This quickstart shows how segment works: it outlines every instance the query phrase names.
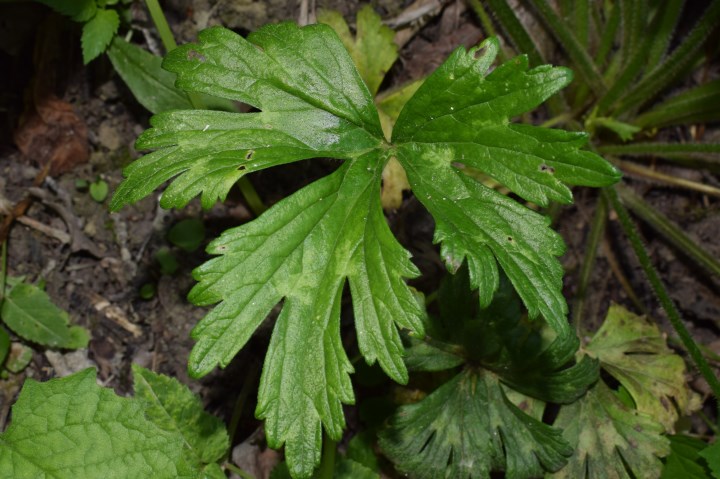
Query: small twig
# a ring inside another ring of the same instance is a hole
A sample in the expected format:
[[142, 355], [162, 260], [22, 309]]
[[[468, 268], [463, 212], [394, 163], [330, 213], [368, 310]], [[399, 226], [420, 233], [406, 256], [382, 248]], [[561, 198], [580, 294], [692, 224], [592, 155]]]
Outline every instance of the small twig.
[[[5, 217], [1, 226], [0, 227], [0, 242], [5, 242], [9, 234], [10, 229], [14, 221], [19, 217], [23, 216], [33, 202], [33, 198], [29, 195], [27, 195], [22, 200], [15, 204], [10, 213]], [[39, 187], [48, 175], [51, 167], [51, 162], [48, 162], [37, 174], [33, 182], [33, 187]]]
[[17, 217], [17, 222], [23, 224], [59, 241], [64, 244], [71, 244], [71, 236], [66, 232], [50, 226], [27, 216], [23, 216], [18, 218]]

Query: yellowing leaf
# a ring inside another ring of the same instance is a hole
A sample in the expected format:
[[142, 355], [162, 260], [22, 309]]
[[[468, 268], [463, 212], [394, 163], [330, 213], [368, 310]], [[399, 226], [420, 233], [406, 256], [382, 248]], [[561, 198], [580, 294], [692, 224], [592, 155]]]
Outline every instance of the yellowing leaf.
[[660, 459], [670, 453], [669, 440], [662, 435], [663, 427], [649, 418], [633, 410], [626, 409], [616, 396], [603, 382], [599, 381], [587, 394], [574, 403], [562, 407], [554, 426], [563, 430], [563, 437], [574, 449], [574, 453], [570, 459], [568, 465], [549, 477], [556, 479], [626, 479], [631, 477], [642, 478], [655, 478], [659, 476], [663, 465]]
[[380, 16], [376, 14], [371, 5], [366, 5], [357, 13], [356, 35], [353, 37], [342, 15], [335, 11], [322, 11], [318, 13], [318, 21], [332, 27], [338, 35], [348, 51], [362, 78], [366, 83], [371, 94], [375, 95], [385, 75], [397, 58], [397, 47], [393, 40], [395, 34], [393, 30], [382, 24]]
[[665, 338], [654, 324], [649, 323], [645, 317], [635, 315], [618, 305], [612, 305], [603, 324], [586, 347], [587, 353], [599, 359], [603, 368], [620, 382], [632, 396], [638, 410], [661, 423], [668, 432], [672, 431], [678, 418], [678, 409], [681, 414], [689, 413], [696, 405], [697, 401], [693, 400], [693, 394], [688, 387], [685, 380], [686, 367], [683, 359], [667, 347]]

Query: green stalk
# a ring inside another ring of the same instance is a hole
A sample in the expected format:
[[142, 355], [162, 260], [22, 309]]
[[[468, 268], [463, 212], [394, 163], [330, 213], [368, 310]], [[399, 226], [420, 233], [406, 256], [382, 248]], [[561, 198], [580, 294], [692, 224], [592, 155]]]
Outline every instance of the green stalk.
[[334, 475], [336, 450], [337, 445], [335, 441], [329, 438], [325, 432], [323, 432], [323, 446], [321, 462], [317, 472], [316, 479], [333, 479]]
[[[159, 4], [158, 0], [146, 0], [146, 5], [166, 51], [169, 52], [175, 49], [177, 45], [166, 18]], [[249, 179], [245, 177], [241, 177], [238, 181], [238, 186], [249, 207], [256, 216], [260, 216], [267, 208], [262, 201]], [[195, 109], [208, 109], [200, 95], [194, 92], [186, 92], [190, 102]]]
[[593, 218], [585, 249], [585, 253], [579, 276], [577, 296], [573, 310], [573, 319], [578, 335], [580, 334], [587, 289], [597, 255], [599, 244], [605, 230], [607, 215], [607, 205], [601, 197], [596, 203], [595, 214]]
[[649, 205], [640, 197], [634, 193], [631, 189], [618, 184], [617, 191], [619, 196], [623, 202], [629, 209], [661, 234], [680, 250], [686, 254], [691, 258], [700, 266], [713, 275], [720, 277], [720, 261], [719, 261], [699, 246], [667, 218]]
[[146, 0], [146, 5], [153, 21], [159, 34], [166, 51], [167, 53], [173, 50], [178, 46], [175, 40], [166, 18], [159, 4], [158, 0]]
[[710, 387], [715, 398], [718, 409], [718, 418], [720, 421], [720, 383], [702, 354], [698, 346], [692, 338], [685, 325], [674, 303], [670, 297], [656, 270], [652, 264], [647, 251], [643, 244], [637, 229], [621, 201], [614, 187], [603, 188], [603, 196], [611, 203], [619, 218], [622, 228], [627, 236], [638, 259], [646, 277], [667, 315], [670, 322], [699, 371]]

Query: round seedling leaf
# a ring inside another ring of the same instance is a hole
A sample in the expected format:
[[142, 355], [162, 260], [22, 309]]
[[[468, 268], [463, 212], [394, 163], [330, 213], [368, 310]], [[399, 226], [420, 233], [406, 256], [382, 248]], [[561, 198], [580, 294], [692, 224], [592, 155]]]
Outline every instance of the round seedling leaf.
[[188, 252], [192, 252], [198, 249], [205, 237], [205, 229], [203, 223], [199, 219], [193, 218], [180, 221], [172, 227], [168, 233], [168, 240], [173, 244]]
[[178, 261], [168, 248], [162, 248], [155, 253], [155, 257], [160, 267], [161, 273], [164, 275], [173, 275], [177, 270], [179, 266]]
[[90, 184], [89, 189], [90, 195], [96, 202], [101, 203], [107, 198], [109, 190], [108, 184], [103, 180], [99, 180]]

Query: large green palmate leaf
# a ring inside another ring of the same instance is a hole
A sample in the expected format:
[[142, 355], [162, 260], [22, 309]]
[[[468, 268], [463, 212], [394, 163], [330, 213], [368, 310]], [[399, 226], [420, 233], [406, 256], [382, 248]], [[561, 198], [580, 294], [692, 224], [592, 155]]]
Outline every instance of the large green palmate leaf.
[[[463, 257], [469, 258], [474, 285], [481, 288], [481, 300], [486, 305], [498, 283], [497, 259], [518, 290], [533, 316], [543, 314], [560, 334], [568, 334], [557, 256], [563, 249], [562, 241], [548, 226], [548, 219], [461, 174], [462, 160], [505, 182], [519, 195], [544, 205], [548, 199], [571, 201], [570, 191], [561, 183], [596, 185], [613, 183], [618, 172], [598, 156], [578, 150], [586, 140], [584, 135], [509, 124], [509, 118], [533, 108], [570, 81], [569, 70], [544, 67], [529, 71], [523, 58], [484, 77], [496, 54], [498, 44], [492, 39], [479, 50], [458, 49], [409, 103], [399, 119], [393, 145], [385, 141], [373, 100], [337, 35], [325, 24], [302, 27], [287, 23], [262, 28], [245, 39], [223, 28], [202, 31], [199, 44], [184, 45], [168, 55], [163, 66], [178, 75], [177, 87], [247, 103], [260, 111], [242, 114], [202, 111], [171, 112], [154, 116], [151, 128], [138, 141], [138, 148], [157, 149], [129, 166], [111, 204], [113, 210], [146, 196], [168, 179], [174, 179], [161, 196], [162, 207], [181, 207], [198, 194], [205, 208], [225, 198], [233, 184], [245, 174], [306, 158], [329, 157], [346, 160], [338, 170], [281, 201], [252, 223], [228, 231], [209, 245], [208, 253], [220, 255], [194, 271], [198, 283], [189, 298], [199, 305], [219, 304], [192, 330], [197, 343], [190, 357], [190, 373], [200, 377], [219, 365], [227, 365], [277, 303], [284, 302], [274, 330], [261, 379], [257, 416], [265, 419], [269, 444], [275, 448], [285, 443], [289, 466], [295, 476], [308, 477], [319, 460], [322, 424], [331, 438], [338, 439], [345, 424], [341, 405], [354, 402], [349, 373], [353, 371], [342, 346], [339, 329], [340, 301], [346, 278], [350, 284], [359, 348], [368, 363], [377, 362], [397, 382], [408, 380], [398, 327], [422, 333], [423, 310], [404, 281], [419, 274], [389, 229], [379, 202], [382, 167], [395, 155], [403, 164], [419, 197], [435, 217], [449, 268], [456, 269]], [[437, 128], [447, 132], [449, 125], [457, 137], [432, 135]], [[443, 106], [426, 105], [433, 94]]]

